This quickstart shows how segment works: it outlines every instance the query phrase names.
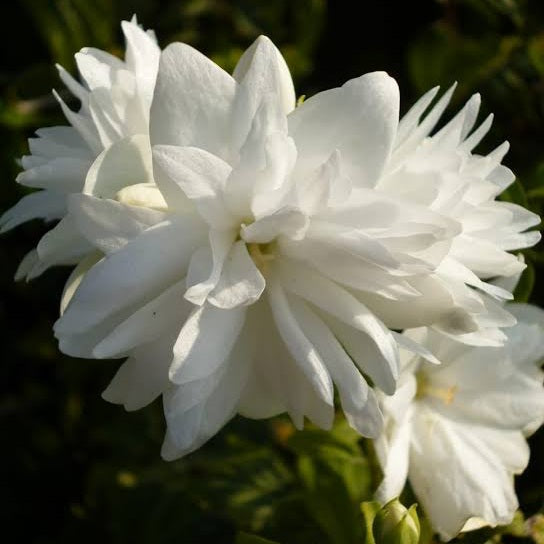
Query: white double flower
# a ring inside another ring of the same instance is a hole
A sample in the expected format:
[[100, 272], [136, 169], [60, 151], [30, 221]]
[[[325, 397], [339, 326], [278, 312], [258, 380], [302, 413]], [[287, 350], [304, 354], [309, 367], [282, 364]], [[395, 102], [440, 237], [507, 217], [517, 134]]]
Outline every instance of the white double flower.
[[310, 98], [297, 108], [290, 73], [280, 52], [263, 36], [244, 53], [232, 77], [188, 45], [172, 44], [161, 54], [156, 81], [157, 44], [135, 25], [124, 24], [129, 47], [125, 64], [95, 52], [79, 60], [86, 89], [64, 75], [66, 83], [83, 101], [79, 115], [64, 109], [78, 136], [86, 161], [62, 195], [63, 211], [51, 215], [25, 204], [58, 189], [52, 179], [61, 179], [64, 166], [55, 173], [58, 157], [74, 159], [66, 149], [40, 144], [29, 163], [46, 161], [48, 175], [35, 185], [47, 190], [28, 197], [3, 217], [7, 228], [33, 217], [64, 217], [67, 196], [67, 215], [38, 246], [39, 259], [22, 267], [25, 274], [61, 262], [79, 262], [65, 289], [62, 306], [65, 312], [54, 327], [63, 352], [81, 357], [128, 357], [103, 396], [132, 410], [142, 407], [162, 393], [168, 429], [162, 455], [172, 459], [198, 448], [237, 413], [257, 419], [287, 412], [299, 429], [307, 418], [322, 428], [330, 428], [334, 415], [334, 385], [349, 423], [364, 436], [378, 437], [384, 424], [373, 386], [391, 396], [399, 378], [399, 347], [436, 363], [431, 350], [395, 330], [425, 326], [476, 345], [500, 345], [505, 336], [499, 329], [516, 322], [494, 299], [510, 298], [510, 293], [485, 282], [492, 277], [518, 274], [522, 265], [508, 251], [536, 243], [539, 234], [523, 232], [539, 220], [527, 210], [493, 200], [514, 177], [500, 162], [504, 148], [483, 157], [471, 152], [489, 127], [489, 120], [472, 132], [479, 106], [475, 97], [446, 127], [430, 136], [452, 93], [447, 93], [427, 115], [423, 115], [437, 91], [426, 94], [399, 123], [399, 94], [396, 82], [383, 72], [367, 74]]

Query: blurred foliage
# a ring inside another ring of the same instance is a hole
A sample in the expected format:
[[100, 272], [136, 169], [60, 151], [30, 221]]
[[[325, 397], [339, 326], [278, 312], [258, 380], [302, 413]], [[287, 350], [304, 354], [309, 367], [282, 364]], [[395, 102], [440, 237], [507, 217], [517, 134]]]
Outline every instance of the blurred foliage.
[[[0, 321], [4, 332], [0, 411], [5, 437], [0, 471], [4, 500], [0, 515], [4, 533], [17, 535], [16, 541], [49, 544], [111, 542], [281, 544], [319, 543], [348, 544], [365, 541], [365, 525], [359, 503], [370, 500], [379, 475], [372, 454], [341, 419], [330, 434], [311, 428], [297, 433], [285, 418], [260, 423], [237, 418], [200, 451], [171, 464], [159, 458], [163, 427], [160, 402], [133, 414], [101, 401], [99, 394], [115, 371], [117, 362], [72, 360], [58, 353], [51, 331], [66, 270], [54, 270], [31, 284], [13, 284], [12, 277], [19, 260], [46, 229], [36, 221], [4, 236], [0, 245], [1, 271]], [[292, 70], [299, 94], [310, 95], [371, 70], [385, 69], [400, 81], [404, 111], [427, 88], [459, 82], [452, 109], [476, 92], [483, 94], [483, 116], [493, 110], [496, 119], [484, 152], [508, 138], [513, 146], [506, 162], [519, 177], [503, 197], [542, 214], [544, 203], [544, 2], [540, 0], [422, 0], [415, 2], [368, 0], [357, 4], [343, 1], [309, 0], [263, 2], [237, 0], [21, 0], [3, 5], [2, 62], [0, 69], [0, 157], [3, 177], [0, 210], [12, 206], [25, 191], [12, 182], [19, 168], [14, 160], [26, 152], [26, 139], [39, 126], [64, 123], [49, 89], [59, 86], [54, 63], [75, 71], [73, 55], [82, 46], [95, 46], [122, 55], [119, 21], [136, 13], [143, 24], [156, 30], [162, 46], [176, 39], [192, 44], [230, 71], [244, 48], [260, 33], [268, 34], [280, 47]], [[521, 512], [510, 527], [477, 531], [457, 538], [458, 543], [543, 543], [544, 436], [541, 431], [531, 439], [533, 462], [517, 482]], [[524, 252], [528, 266], [515, 298], [544, 305], [544, 253], [540, 247]], [[422, 514], [422, 544], [435, 542]]]

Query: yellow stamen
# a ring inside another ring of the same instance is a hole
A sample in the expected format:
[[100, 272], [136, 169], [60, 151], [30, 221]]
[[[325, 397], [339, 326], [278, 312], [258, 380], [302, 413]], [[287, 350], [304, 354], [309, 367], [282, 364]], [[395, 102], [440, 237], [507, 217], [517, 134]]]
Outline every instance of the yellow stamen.
[[448, 387], [437, 387], [431, 384], [425, 376], [421, 375], [417, 377], [417, 392], [416, 396], [419, 398], [428, 397], [433, 397], [443, 401], [445, 405], [449, 405], [454, 401], [458, 388], [456, 385]]

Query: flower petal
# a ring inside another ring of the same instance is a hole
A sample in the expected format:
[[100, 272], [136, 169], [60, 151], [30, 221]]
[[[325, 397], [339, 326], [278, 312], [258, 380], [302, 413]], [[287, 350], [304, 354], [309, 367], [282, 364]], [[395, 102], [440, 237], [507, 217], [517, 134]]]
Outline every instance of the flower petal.
[[376, 450], [382, 469], [384, 476], [376, 492], [376, 496], [381, 503], [385, 503], [394, 498], [399, 496], [403, 490], [408, 476], [410, 452], [410, 441], [412, 430], [411, 409], [404, 414], [404, 418], [396, 424], [390, 437], [384, 433], [376, 440], [375, 445]]
[[328, 371], [320, 355], [301, 329], [292, 311], [286, 294], [276, 274], [271, 274], [269, 279], [268, 298], [273, 317], [279, 332], [293, 358], [298, 364], [300, 368], [315, 391], [324, 402], [333, 406], [333, 385]]
[[83, 192], [100, 198], [114, 198], [117, 192], [128, 186], [141, 183], [152, 182], [153, 178], [151, 155], [148, 138], [143, 135], [136, 135], [115, 143], [103, 151], [96, 159], [88, 171]]
[[219, 229], [225, 229], [233, 226], [235, 221], [226, 208], [223, 199], [222, 188], [231, 171], [231, 167], [224, 161], [218, 157], [202, 149], [191, 147], [161, 146], [153, 146], [153, 158], [156, 182], [171, 207], [186, 206], [183, 202], [186, 197], [194, 202], [203, 218], [211, 225]]
[[295, 105], [295, 97], [293, 84], [286, 64], [281, 55], [270, 39], [260, 35], [244, 54], [234, 72], [234, 77], [238, 82], [233, 107], [233, 124], [232, 147], [234, 154], [240, 149], [250, 130], [253, 119], [264, 98], [277, 102], [280, 110], [285, 114], [294, 109]]
[[303, 176], [323, 164], [335, 149], [340, 150], [345, 173], [357, 187], [373, 187], [378, 180], [390, 155], [397, 128], [399, 109], [399, 93], [396, 81], [383, 72], [373, 72], [349, 81], [341, 87], [320, 93], [310, 98], [292, 112], [289, 117], [289, 133], [294, 138], [299, 154], [296, 171], [299, 176]]
[[271, 214], [264, 217], [248, 225], [242, 225], [241, 232], [241, 236], [244, 241], [248, 243], [266, 244], [272, 241], [280, 235], [284, 234], [294, 239], [299, 239], [303, 237], [309, 224], [309, 218], [296, 208], [284, 207]]
[[388, 366], [392, 369], [398, 369], [399, 359], [397, 345], [392, 335], [375, 315], [371, 312], [358, 300], [340, 286], [307, 268], [291, 263], [281, 266], [282, 274], [282, 284], [290, 291], [314, 304], [326, 312], [354, 328], [366, 333], [373, 340], [383, 359], [383, 364]]
[[506, 524], [510, 522], [518, 505], [511, 475], [501, 459], [502, 453], [496, 447], [506, 447], [513, 463], [519, 466], [525, 466], [528, 460], [526, 445], [520, 433], [505, 433], [490, 428], [474, 427], [438, 416], [428, 411], [419, 411], [414, 420], [413, 445], [411, 452], [409, 478], [415, 492], [434, 528], [446, 541], [452, 538], [461, 530], [468, 519], [475, 516], [482, 518], [490, 525]]
[[131, 355], [121, 366], [108, 386], [102, 394], [102, 398], [109, 402], [123, 405], [127, 411], [137, 410], [147, 405], [156, 399], [159, 395], [168, 390], [171, 385], [168, 379], [168, 368], [171, 362], [172, 340], [166, 335], [159, 340], [142, 345], [134, 349]]
[[0, 217], [0, 234], [10, 230], [25, 222], [38, 218], [47, 221], [51, 221], [55, 219], [60, 219], [66, 212], [66, 197], [62, 194], [47, 190], [42, 190], [26, 195], [22, 198], [12, 207], [5, 212]]
[[338, 389], [343, 410], [351, 427], [364, 436], [375, 438], [381, 433], [383, 426], [383, 419], [374, 394], [346, 352], [322, 320], [301, 300], [294, 299], [291, 303], [293, 314], [311, 343], [315, 347], [330, 373], [333, 380]]
[[227, 359], [242, 330], [245, 320], [245, 307], [228, 310], [219, 309], [213, 306], [207, 304], [195, 308], [183, 326], [174, 346], [174, 352], [172, 364], [169, 371], [170, 380], [176, 384], [180, 384], [204, 378], [214, 373]]
[[265, 279], [250, 256], [245, 243], [239, 240], [232, 246], [223, 266], [219, 280], [208, 297], [209, 303], [219, 308], [230, 309], [240, 306], [246, 306], [254, 303], [261, 295], [265, 288]]
[[162, 51], [150, 117], [150, 136], [152, 145], [160, 144], [198, 147], [223, 158], [228, 158], [227, 146], [232, 105], [236, 83], [232, 77], [203, 55], [188, 45], [174, 42]]
[[91, 269], [81, 283], [65, 313], [56, 323], [55, 328], [57, 336], [68, 334], [82, 333], [120, 311], [138, 304], [142, 305], [166, 288], [185, 276], [186, 271], [192, 252], [203, 243], [204, 232], [198, 219], [192, 216], [182, 216], [162, 222], [148, 229], [125, 245], [122, 249], [110, 255]]
[[160, 49], [155, 40], [149, 33], [145, 31], [136, 24], [128, 21], [122, 21], [121, 25], [126, 41], [126, 65], [135, 75], [136, 82], [138, 86], [138, 93], [144, 105], [150, 107], [152, 99], [159, 65], [160, 55]]
[[[185, 288], [185, 281], [181, 280], [167, 289], [157, 297], [133, 313], [129, 317], [114, 328], [94, 349], [93, 354], [98, 358], [112, 358], [121, 356], [128, 353], [131, 349], [159, 338], [158, 342], [167, 342], [164, 338], [165, 332], [171, 328], [172, 324], [181, 323], [187, 318], [192, 308], [189, 303], [184, 302], [183, 295]], [[171, 350], [169, 364], [172, 360]], [[167, 374], [168, 367], [164, 370]]]
[[120, 249], [139, 234], [148, 228], [163, 221], [165, 217], [164, 213], [148, 208], [125, 205], [112, 200], [105, 200], [82, 194], [74, 194], [69, 197], [69, 214], [73, 219], [75, 226], [88, 242], [105, 254], [110, 254]]
[[188, 300], [193, 303], [198, 305], [202, 305], [220, 280], [224, 264], [236, 238], [237, 234], [234, 230], [219, 230], [211, 229], [209, 232], [209, 247], [201, 248], [194, 253], [191, 259], [187, 276], [187, 290], [184, 296]]
[[[240, 83], [242, 82], [250, 70], [256, 71], [255, 63], [260, 63], [262, 66], [261, 70], [271, 72], [271, 64], [277, 72], [273, 75], [278, 79], [278, 89], [281, 99], [283, 109], [286, 114], [293, 110], [296, 104], [296, 97], [293, 83], [289, 69], [283, 57], [280, 52], [266, 36], [259, 36], [247, 50], [243, 54], [239, 60], [234, 70], [233, 75], [234, 79]], [[276, 59], [269, 53], [272, 47], [276, 55]]]

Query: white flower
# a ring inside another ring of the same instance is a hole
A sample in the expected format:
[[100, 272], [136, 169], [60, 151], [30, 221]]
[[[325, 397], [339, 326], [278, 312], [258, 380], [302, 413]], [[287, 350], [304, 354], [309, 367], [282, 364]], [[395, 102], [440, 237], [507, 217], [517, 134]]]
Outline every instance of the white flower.
[[[418, 205], [372, 189], [386, 167], [397, 132], [399, 95], [395, 81], [384, 73], [370, 73], [310, 99], [297, 109], [290, 74], [276, 47], [263, 36], [244, 54], [232, 77], [189, 46], [173, 43], [162, 54], [150, 119], [150, 135], [154, 153], [154, 178], [169, 208], [150, 228], [141, 208], [85, 195], [71, 197], [70, 207], [79, 229], [106, 257], [76, 281], [77, 289], [68, 288], [65, 301], [73, 297], [55, 328], [63, 352], [90, 357], [128, 357], [104, 396], [135, 410], [163, 393], [168, 429], [163, 454], [170, 459], [199, 447], [236, 413], [257, 419], [288, 411], [298, 428], [306, 417], [328, 429], [333, 420], [333, 383], [337, 386], [342, 406], [351, 425], [364, 435], [377, 437], [383, 421], [373, 392], [361, 372], [387, 393], [394, 393], [398, 369], [398, 344], [432, 359], [432, 355], [403, 336], [390, 331], [366, 304], [367, 298], [377, 309], [391, 301], [409, 305], [424, 298], [421, 308], [435, 304], [435, 279], [427, 283], [459, 229], [457, 222]], [[444, 305], [440, 315], [452, 310]]]
[[384, 471], [384, 479], [378, 491], [378, 497], [384, 501], [399, 495], [407, 477], [434, 529], [445, 539], [451, 539], [462, 530], [484, 525], [509, 524], [518, 505], [513, 483], [513, 476], [522, 472], [528, 464], [529, 450], [525, 437], [536, 430], [544, 420], [544, 402], [543, 375], [539, 366], [544, 356], [544, 312], [535, 306], [511, 303], [507, 308], [518, 320], [517, 325], [506, 330], [507, 339], [504, 347], [475, 347], [460, 343], [429, 329], [416, 329], [406, 333], [414, 340], [421, 342], [440, 359], [442, 365], [431, 365], [416, 358], [404, 359], [397, 392], [391, 397], [382, 397], [382, 404], [386, 422], [384, 434], [374, 443]]
[[[515, 176], [508, 168], [500, 164], [508, 149], [507, 141], [486, 156], [471, 153], [492, 126], [492, 114], [473, 132], [480, 105], [480, 95], [474, 95], [454, 118], [434, 135], [429, 136], [449, 102], [455, 87], [453, 85], [427, 114], [423, 115], [437, 94], [438, 86], [425, 94], [401, 120], [389, 162], [377, 185], [378, 189], [427, 207], [457, 221], [462, 227], [433, 276], [444, 297], [463, 310], [436, 321], [433, 327], [473, 345], [501, 345], [505, 337], [498, 327], [511, 326], [514, 322], [490, 296], [500, 301], [512, 298], [511, 293], [485, 281], [496, 277], [517, 275], [526, 266], [508, 251], [529, 247], [540, 241], [540, 233], [536, 231], [523, 232], [541, 221], [537, 215], [515, 204], [494, 200], [498, 195], [515, 180]], [[400, 308], [390, 304], [385, 322], [396, 329], [410, 327]]]
[[[123, 21], [121, 26], [126, 39], [126, 59], [123, 61], [101, 50], [86, 47], [74, 56], [82, 79], [81, 85], [58, 65], [60, 77], [70, 91], [82, 104], [78, 113], [71, 111], [58, 94], [54, 92], [70, 125], [38, 129], [37, 137], [29, 139], [30, 155], [22, 158], [23, 171], [16, 180], [26, 186], [41, 189], [24, 197], [0, 218], [1, 232], [6, 231], [32, 219], [40, 218], [47, 221], [61, 219], [60, 223], [43, 237], [36, 249], [27, 254], [16, 273], [16, 278], [34, 278], [52, 265], [77, 263], [95, 249], [77, 231], [73, 219], [67, 212], [67, 195], [84, 192], [98, 196], [132, 201], [144, 199], [147, 206], [162, 202], [162, 197], [152, 187], [151, 161], [148, 137], [149, 129], [149, 113], [158, 67], [160, 51], [153, 33], [142, 31], [134, 18], [132, 22]], [[127, 191], [125, 186], [143, 184]]]

